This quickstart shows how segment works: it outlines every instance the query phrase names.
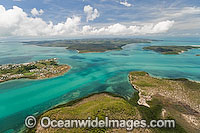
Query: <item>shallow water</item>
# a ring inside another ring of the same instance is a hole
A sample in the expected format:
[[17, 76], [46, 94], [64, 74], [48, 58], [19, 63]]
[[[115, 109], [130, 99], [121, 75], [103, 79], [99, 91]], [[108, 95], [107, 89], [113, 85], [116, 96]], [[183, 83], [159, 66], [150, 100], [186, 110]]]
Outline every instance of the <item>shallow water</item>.
[[15, 132], [13, 131], [23, 125], [24, 120], [27, 115], [38, 114], [59, 104], [94, 93], [107, 91], [116, 93], [128, 98], [132, 95], [134, 91], [128, 80], [128, 72], [135, 70], [139, 70], [149, 72], [152, 76], [171, 78], [187, 78], [193, 80], [200, 81], [200, 57], [195, 55], [200, 53], [200, 49], [194, 49], [179, 55], [163, 55], [150, 51], [145, 51], [141, 49], [145, 46], [154, 45], [200, 45], [199, 40], [189, 39], [178, 39], [174, 40], [169, 40], [154, 42], [150, 44], [131, 44], [127, 45], [120, 51], [111, 51], [103, 53], [93, 53], [79, 54], [75, 51], [67, 50], [63, 48], [53, 48], [33, 46], [23, 45], [18, 42], [8, 42], [0, 43], [0, 64], [17, 63], [21, 63], [50, 58], [59, 58], [59, 62], [65, 64], [69, 64], [72, 68], [69, 72], [62, 76], [54, 78], [42, 80], [30, 80], [24, 79], [5, 82], [0, 84], [0, 132], [2, 131]]

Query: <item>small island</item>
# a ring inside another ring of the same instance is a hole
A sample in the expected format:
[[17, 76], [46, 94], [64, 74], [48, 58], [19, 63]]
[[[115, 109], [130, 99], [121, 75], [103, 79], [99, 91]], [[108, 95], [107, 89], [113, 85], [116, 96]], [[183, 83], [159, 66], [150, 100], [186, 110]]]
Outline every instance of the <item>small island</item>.
[[49, 78], [61, 75], [67, 72], [70, 68], [70, 66], [66, 65], [59, 65], [56, 58], [52, 58], [54, 59], [50, 59], [44, 60], [36, 61], [28, 63], [20, 64], [14, 64], [0, 65], [0, 82], [3, 82], [11, 80], [24, 78], [33, 79], [42, 79]]
[[192, 46], [150, 46], [142, 48], [145, 50], [152, 50], [159, 53], [164, 54], [168, 54], [169, 56], [169, 54], [173, 55], [173, 54], [175, 55], [180, 54], [191, 49], [196, 49], [200, 48], [200, 47]]
[[45, 41], [38, 41], [22, 42], [26, 45], [34, 45], [46, 47], [64, 47], [70, 50], [75, 50], [79, 52], [80, 53], [86, 53], [99, 52], [103, 52], [113, 50], [121, 50], [123, 46], [128, 45], [126, 44], [137, 43], [152, 43], [150, 42], [155, 41], [157, 40], [143, 39], [127, 39], [129, 38], [123, 39], [115, 38], [113, 39], [104, 38], [100, 39], [81, 39], [67, 40], [63, 40]]
[[129, 79], [134, 88], [139, 91], [139, 99], [137, 103], [142, 106], [145, 106], [150, 109], [156, 106], [158, 106], [157, 111], [161, 113], [161, 118], [174, 118], [178, 124], [182, 126], [188, 132], [199, 132], [200, 126], [200, 92], [200, 83], [195, 82], [187, 80], [188, 79], [163, 79], [151, 77], [148, 73], [144, 72], [131, 72], [129, 75]]
[[195, 55], [198, 56], [200, 56], [200, 54]]

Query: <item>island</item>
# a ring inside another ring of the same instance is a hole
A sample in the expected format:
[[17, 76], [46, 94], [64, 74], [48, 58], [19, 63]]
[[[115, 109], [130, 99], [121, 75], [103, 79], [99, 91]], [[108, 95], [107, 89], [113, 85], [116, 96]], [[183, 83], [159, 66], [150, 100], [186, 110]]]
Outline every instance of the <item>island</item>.
[[[91, 117], [91, 119], [95, 119], [97, 117], [101, 120], [105, 120], [105, 116], [107, 116], [110, 120], [115, 119], [119, 120], [122, 119], [142, 119], [142, 118], [139, 112], [136, 107], [131, 105], [127, 100], [120, 96], [111, 93], [103, 92], [104, 93], [99, 93], [90, 95], [86, 97], [61, 105], [58, 106], [44, 113], [38, 117], [38, 121], [40, 121], [42, 117], [49, 117], [52, 119], [72, 120], [77, 119], [85, 120], [89, 117]], [[116, 132], [123, 133], [127, 132], [125, 127], [121, 129], [119, 128], [114, 128], [116, 129], [108, 128], [45, 128], [41, 127], [40, 123], [38, 123], [36, 127], [30, 131], [30, 129], [29, 128], [29, 132], [43, 133], [50, 132], [58, 132], [85, 133], [87, 132], [92, 133], [105, 133], [103, 132], [111, 133]], [[150, 129], [134, 129], [130, 131], [139, 132], [143, 132], [148, 130]]]
[[[148, 123], [151, 120], [167, 119], [168, 120], [175, 119], [176, 123], [176, 128], [135, 128], [128, 132], [141, 132], [148, 133], [150, 132], [155, 133], [159, 132], [163, 133], [168, 132], [185, 133], [189, 132], [198, 133], [200, 130], [200, 96], [199, 98], [200, 90], [200, 83], [192, 81], [185, 79], [174, 79], [156, 78], [151, 76], [147, 73], [142, 71], [135, 71], [128, 74], [129, 80], [136, 92], [134, 92], [133, 96], [129, 98], [125, 98], [116, 94], [105, 92], [98, 93], [94, 94], [63, 104], [57, 106], [45, 112], [37, 117], [37, 120], [40, 121], [44, 117], [50, 117], [50, 119], [74, 120], [75, 119], [85, 119], [85, 121], [89, 117], [94, 120], [97, 116], [101, 120], [105, 120], [105, 117], [109, 117], [111, 119], [125, 120], [132, 119], [147, 120]], [[41, 127], [40, 123], [37, 123], [36, 127], [32, 129], [26, 129], [30, 132], [42, 133], [49, 132], [78, 132], [82, 133], [87, 132], [109, 132], [107, 133], [116, 132], [127, 132], [126, 128], [93, 128], [45, 128]]]
[[18, 64], [14, 64], [0, 65], [0, 82], [4, 82], [10, 80], [25, 78], [32, 79], [42, 79], [49, 78], [61, 75], [67, 72], [70, 68], [70, 66], [66, 65], [59, 65], [56, 58], [52, 58], [54, 59], [50, 59], [35, 61], [28, 63]]
[[195, 55], [198, 56], [200, 56], [200, 54]]
[[45, 41], [38, 41], [22, 42], [26, 45], [34, 45], [46, 47], [64, 47], [70, 50], [75, 50], [79, 52], [80, 53], [84, 53], [99, 52], [103, 52], [113, 50], [121, 50], [123, 46], [128, 45], [126, 44], [137, 43], [152, 43], [150, 42], [155, 41], [157, 40], [143, 39], [134, 39], [124, 38], [126, 39], [120, 38], [122, 39], [116, 38], [101, 38], [99, 39], [81, 39], [67, 40], [63, 40]]
[[173, 54], [175, 55], [180, 54], [191, 49], [199, 49], [200, 47], [194, 46], [150, 46], [142, 48], [145, 50], [152, 50], [159, 53], [164, 54], [169, 54], [167, 55], [171, 54], [173, 55]]
[[[171, 118], [175, 119], [177, 123], [183, 127], [187, 132], [192, 132], [196, 133], [200, 131], [200, 83], [199, 83], [185, 79], [166, 79], [156, 78], [149, 75], [148, 73], [144, 72], [137, 71], [135, 72], [130, 72], [129, 77], [130, 82], [135, 89], [138, 90], [139, 94], [139, 99], [137, 103], [140, 105], [150, 109], [155, 107], [156, 105], [157, 107], [156, 111], [161, 113], [160, 114], [161, 118]], [[144, 112], [144, 109], [140, 111]]]

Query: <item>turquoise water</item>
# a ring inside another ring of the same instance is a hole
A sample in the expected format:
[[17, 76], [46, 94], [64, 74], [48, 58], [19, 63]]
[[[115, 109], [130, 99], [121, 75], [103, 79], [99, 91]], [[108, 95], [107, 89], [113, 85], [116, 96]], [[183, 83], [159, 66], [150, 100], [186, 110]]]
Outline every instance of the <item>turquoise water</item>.
[[111, 51], [103, 53], [93, 53], [79, 54], [74, 51], [67, 50], [63, 48], [53, 48], [23, 45], [18, 42], [4, 42], [0, 43], [0, 64], [17, 63], [21, 63], [50, 58], [59, 58], [59, 62], [62, 64], [69, 64], [72, 68], [69, 72], [62, 76], [54, 78], [42, 80], [32, 80], [24, 79], [5, 82], [0, 84], [0, 132], [3, 131], [13, 132], [23, 125], [24, 119], [29, 115], [37, 115], [48, 109], [52, 108], [56, 105], [78, 98], [94, 93], [107, 91], [122, 95], [127, 98], [131, 96], [134, 91], [128, 80], [128, 72], [135, 70], [140, 70], [148, 72], [152, 75], [157, 77], [176, 78], [187, 78], [193, 80], [200, 81], [200, 57], [195, 55], [200, 53], [200, 49], [194, 49], [179, 55], [163, 55], [150, 51], [145, 51], [141, 49], [145, 46], [154, 45], [200, 45], [200, 39], [166, 39], [163, 41], [159, 41], [148, 44], [131, 44], [127, 45], [120, 51]]

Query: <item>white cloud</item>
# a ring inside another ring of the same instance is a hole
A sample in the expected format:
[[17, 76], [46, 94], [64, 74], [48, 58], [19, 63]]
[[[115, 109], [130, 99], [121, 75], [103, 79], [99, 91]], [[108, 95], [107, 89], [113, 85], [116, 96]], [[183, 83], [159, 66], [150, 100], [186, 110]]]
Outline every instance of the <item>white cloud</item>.
[[120, 0], [120, 4], [126, 6], [127, 7], [131, 7], [133, 5], [129, 3], [128, 4], [127, 0], [123, 1], [125, 2], [121, 1]]
[[152, 33], [156, 33], [165, 32], [169, 30], [174, 24], [176, 22], [172, 21], [166, 20], [168, 21], [164, 21], [160, 22], [153, 26], [152, 31]]
[[4, 10], [6, 9], [1, 5], [0, 6], [0, 36], [44, 36], [63, 35], [71, 35], [75, 34], [80, 21], [80, 17], [77, 17], [67, 18], [65, 22], [62, 22], [55, 25], [52, 24], [52, 22], [47, 23], [43, 20], [42, 19], [37, 17], [35, 18], [30, 17], [20, 8], [16, 6], [13, 6], [13, 8], [8, 10]]
[[174, 11], [174, 13], [170, 14], [166, 14], [166, 15], [174, 17], [180, 17], [185, 15], [196, 14], [200, 14], [200, 7], [183, 7], [185, 8], [180, 9], [182, 10]]
[[[160, 19], [167, 19], [165, 18], [172, 19], [184, 19], [190, 21], [192, 20], [188, 19], [189, 18], [197, 18], [193, 16], [195, 15], [199, 15], [200, 13], [200, 7], [185, 7], [181, 8], [178, 9], [176, 8], [172, 8], [160, 9], [156, 10], [149, 15], [156, 16]], [[158, 13], [159, 11], [159, 15]]]
[[74, 16], [71, 18], [67, 18], [65, 22], [61, 22], [57, 24], [53, 24], [52, 22], [46, 23], [43, 19], [36, 17], [31, 17], [26, 14], [22, 9], [16, 6], [13, 6], [13, 8], [8, 10], [5, 9], [4, 6], [0, 5], [0, 37], [13, 36], [62, 36], [66, 37], [73, 36], [79, 36], [100, 35], [140, 35], [149, 34], [162, 33], [166, 32], [173, 26], [174, 22], [175, 21], [170, 21], [168, 20], [153, 24], [153, 23], [149, 24], [145, 24], [138, 26], [137, 25], [127, 26], [119, 23], [101, 27], [99, 28], [91, 26], [81, 26], [81, 18], [76, 16]]
[[[162, 8], [154, 11], [153, 13], [149, 14], [149, 16], [151, 16], [155, 17], [154, 20], [155, 21], [173, 20], [176, 22], [173, 27], [173, 31], [174, 35], [181, 34], [184, 32], [189, 33], [193, 33], [195, 31], [200, 31], [200, 16], [199, 18], [200, 11], [200, 7], [191, 7], [175, 8], [171, 7], [169, 8]], [[160, 12], [159, 14], [157, 13]]]
[[100, 16], [100, 14], [97, 9], [95, 9], [89, 5], [85, 6], [84, 7], [84, 11], [87, 15], [87, 23], [89, 21], [93, 21], [95, 19]]
[[82, 30], [82, 33], [86, 35], [88, 34], [91, 35], [142, 35], [149, 34], [162, 33], [166, 32], [173, 26], [174, 22], [175, 21], [171, 21], [167, 20], [168, 21], [163, 21], [156, 24], [148, 24], [140, 26], [133, 25], [131, 26], [126, 26], [118, 23], [116, 24], [111, 25], [106, 27], [98, 28], [90, 26], [84, 26]]
[[5, 10], [4, 6], [0, 5], [0, 13], [3, 12], [5, 12]]
[[31, 10], [31, 14], [34, 16], [39, 16], [43, 14], [44, 12], [41, 8], [39, 11], [35, 8], [34, 8]]

